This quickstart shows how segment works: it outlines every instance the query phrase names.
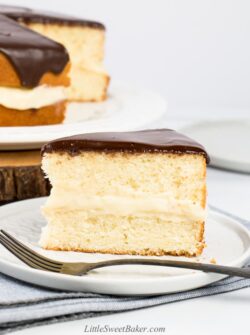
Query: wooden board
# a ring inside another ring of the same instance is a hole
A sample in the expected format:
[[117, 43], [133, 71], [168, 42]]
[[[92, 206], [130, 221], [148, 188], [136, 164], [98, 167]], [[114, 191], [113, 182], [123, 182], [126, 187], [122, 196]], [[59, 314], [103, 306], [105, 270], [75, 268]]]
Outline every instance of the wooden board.
[[41, 169], [41, 161], [40, 150], [33, 150], [31, 151], [22, 151], [0, 152], [0, 204], [12, 201], [20, 200], [48, 195], [50, 191], [50, 185], [47, 179], [44, 178], [44, 175]]

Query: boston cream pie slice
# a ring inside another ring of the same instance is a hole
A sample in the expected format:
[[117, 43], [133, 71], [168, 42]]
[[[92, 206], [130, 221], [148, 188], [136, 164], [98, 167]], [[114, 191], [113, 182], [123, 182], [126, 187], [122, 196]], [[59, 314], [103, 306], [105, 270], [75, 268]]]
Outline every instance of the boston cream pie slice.
[[169, 129], [158, 129], [133, 132], [85, 134], [56, 140], [45, 145], [42, 150], [43, 159], [42, 166], [53, 187], [51, 194], [42, 210], [48, 222], [42, 233], [40, 244], [44, 248], [54, 250], [64, 250], [100, 253], [143, 255], [178, 255], [195, 256], [200, 254], [204, 247], [204, 231], [206, 196], [206, 164], [209, 159], [204, 149], [200, 144], [181, 134]]

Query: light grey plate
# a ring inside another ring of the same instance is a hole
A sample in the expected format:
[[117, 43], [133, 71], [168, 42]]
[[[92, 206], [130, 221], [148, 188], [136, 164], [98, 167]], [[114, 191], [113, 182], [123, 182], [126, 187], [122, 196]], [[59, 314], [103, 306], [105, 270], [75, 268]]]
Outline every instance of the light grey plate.
[[182, 128], [181, 131], [201, 143], [207, 150], [211, 158], [211, 165], [217, 167], [241, 172], [250, 173], [250, 119], [235, 120], [204, 121], [187, 126]]

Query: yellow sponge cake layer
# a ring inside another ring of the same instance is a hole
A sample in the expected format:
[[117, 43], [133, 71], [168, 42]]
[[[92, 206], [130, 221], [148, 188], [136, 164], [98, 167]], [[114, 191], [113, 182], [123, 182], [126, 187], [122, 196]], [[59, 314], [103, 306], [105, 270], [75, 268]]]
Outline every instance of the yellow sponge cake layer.
[[52, 192], [43, 210], [48, 222], [48, 227], [44, 230], [41, 242], [43, 247], [50, 249], [71, 250], [126, 254], [157, 255], [171, 254], [180, 255], [195, 255], [200, 253], [203, 248], [203, 228], [205, 216], [204, 210], [206, 189], [205, 178], [206, 164], [204, 156], [184, 154], [179, 155], [159, 153], [105, 153], [86, 152], [71, 158], [70, 154], [45, 154], [43, 161], [43, 169], [48, 174], [53, 185]]
[[65, 117], [66, 104], [63, 100], [62, 102], [55, 103], [55, 104], [34, 109], [19, 110], [11, 108], [7, 108], [1, 105], [0, 106], [0, 127], [10, 127], [29, 126], [33, 126], [48, 125], [62, 123]]
[[26, 23], [26, 26], [37, 32], [62, 44], [65, 46], [69, 53], [71, 61], [71, 67], [70, 71], [71, 85], [68, 89], [68, 99], [76, 101], [100, 101], [105, 99], [109, 82], [109, 77], [105, 71], [103, 65], [104, 50], [105, 34], [105, 30], [100, 28], [77, 25], [72, 26], [53, 23]]
[[[204, 230], [206, 195], [206, 156], [201, 146], [179, 134], [168, 130], [143, 131], [145, 132], [89, 134], [53, 141], [43, 148], [43, 169], [48, 176], [53, 186], [51, 194], [42, 210], [49, 224], [43, 230], [41, 244], [45, 249], [122, 254], [155, 255], [164, 255], [168, 254], [194, 256], [200, 254], [204, 246], [203, 234]], [[166, 141], [159, 145], [159, 141], [163, 141], [166, 136]]]

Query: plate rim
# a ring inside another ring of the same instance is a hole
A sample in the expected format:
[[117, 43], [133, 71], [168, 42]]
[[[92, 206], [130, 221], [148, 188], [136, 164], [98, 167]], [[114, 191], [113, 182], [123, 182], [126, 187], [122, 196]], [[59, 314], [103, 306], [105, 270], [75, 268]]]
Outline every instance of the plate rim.
[[[111, 281], [114, 283], [120, 285], [124, 284], [129, 286], [132, 282], [136, 284], [149, 285], [160, 285], [165, 284], [166, 286], [173, 281], [178, 284], [191, 280], [195, 280], [195, 286], [186, 289], [174, 291], [164, 292], [161, 290], [156, 293], [122, 293], [121, 290], [115, 288], [112, 292], [106, 290], [105, 285], [110, 283], [110, 278], [104, 277], [78, 277], [64, 274], [58, 274], [30, 268], [4, 259], [3, 260], [0, 254], [0, 272], [13, 278], [44, 287], [61, 290], [60, 286], [48, 285], [48, 280], [57, 280], [67, 285], [69, 283], [75, 284], [79, 283], [79, 278], [82, 286], [91, 284], [104, 285], [104, 290], [97, 289], [96, 292], [85, 287], [75, 289], [75, 291], [86, 292], [93, 292], [103, 294], [126, 295], [134, 296], [139, 295], [147, 295], [145, 296], [164, 294], [185, 291], [205, 286], [229, 276], [224, 275], [194, 271], [190, 273], [180, 275], [157, 278], [134, 278], [128, 279], [120, 277]], [[244, 236], [244, 239], [248, 240], [249, 244], [248, 248], [244, 245], [245, 249], [243, 253], [234, 260], [225, 264], [233, 266], [240, 266], [244, 264], [250, 256], [250, 232], [246, 227], [235, 218], [223, 213], [217, 212], [216, 210], [209, 208], [210, 215], [224, 219], [228, 221], [227, 223], [219, 221], [222, 225], [230, 225], [235, 232], [239, 229]], [[0, 218], [7, 216], [2, 213], [2, 208], [9, 209], [13, 206], [22, 207], [24, 203], [29, 203], [29, 206], [34, 205], [33, 203], [36, 202], [40, 203], [48, 197], [39, 197], [41, 198], [28, 199], [4, 205], [0, 207]], [[23, 274], [28, 276], [29, 278], [33, 278], [32, 274], [41, 279], [45, 279], [46, 283], [38, 284], [36, 280], [29, 280], [21, 278]], [[73, 289], [68, 289], [64, 287], [65, 292]]]
[[[229, 124], [235, 124], [236, 122], [241, 123], [246, 123], [250, 125], [250, 118], [244, 117], [231, 117], [226, 119], [220, 118], [222, 119], [210, 119], [198, 121], [195, 121], [185, 126], [180, 127], [180, 131], [181, 131], [188, 136], [192, 136], [191, 133], [194, 129], [195, 132], [199, 127], [210, 127], [214, 125]], [[229, 171], [238, 172], [249, 174], [250, 172], [250, 163], [248, 162], [233, 160], [217, 156], [209, 152], [210, 157], [211, 161], [209, 166], [218, 168]]]
[[[144, 126], [155, 121], [164, 115], [165, 115], [168, 107], [167, 99], [160, 94], [149, 89], [128, 82], [116, 80], [112, 80], [109, 91], [112, 95], [112, 90], [124, 90], [125, 93], [131, 91], [136, 92], [139, 97], [137, 101], [142, 101], [141, 95], [148, 96], [154, 99], [154, 104], [157, 107], [152, 114], [148, 112], [146, 121], [142, 122], [142, 118], [140, 115], [140, 122], [136, 122], [135, 126], [132, 125], [131, 119], [135, 120], [134, 114], [131, 111], [128, 113], [131, 108], [131, 103], [129, 103], [125, 110], [121, 109], [122, 113], [115, 114], [113, 111], [110, 117], [97, 119], [95, 120], [86, 120], [81, 122], [69, 123], [68, 125], [62, 124], [42, 126], [24, 127], [0, 127], [4, 132], [0, 137], [0, 149], [5, 150], [20, 150], [28, 148], [39, 148], [43, 144], [53, 139], [73, 135], [81, 132], [81, 125], [89, 125], [94, 124], [93, 128], [100, 127], [100, 130], [93, 130], [94, 131], [110, 131], [116, 127], [117, 131], [134, 130]], [[120, 117], [130, 120], [130, 124], [127, 125], [120, 121]], [[25, 134], [30, 129], [32, 129], [32, 133], [27, 136]], [[88, 129], [87, 130], [83, 130], [83, 132], [91, 132], [93, 131]], [[56, 136], [51, 135], [55, 130]], [[114, 127], [111, 122], [116, 122]], [[12, 134], [15, 130], [19, 132]], [[98, 102], [92, 103], [98, 105]], [[131, 95], [131, 99], [133, 99], [133, 95]], [[99, 103], [104, 103], [108, 100]], [[100, 126], [97, 125], [99, 121]]]

